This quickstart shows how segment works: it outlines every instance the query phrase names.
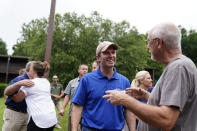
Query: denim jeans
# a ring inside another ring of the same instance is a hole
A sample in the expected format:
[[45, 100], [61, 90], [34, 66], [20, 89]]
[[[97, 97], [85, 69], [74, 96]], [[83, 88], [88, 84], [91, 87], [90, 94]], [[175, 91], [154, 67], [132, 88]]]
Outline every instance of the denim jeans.
[[83, 125], [82, 130], [83, 131], [122, 131], [120, 130], [107, 130], [97, 129], [89, 127], [84, 127]]

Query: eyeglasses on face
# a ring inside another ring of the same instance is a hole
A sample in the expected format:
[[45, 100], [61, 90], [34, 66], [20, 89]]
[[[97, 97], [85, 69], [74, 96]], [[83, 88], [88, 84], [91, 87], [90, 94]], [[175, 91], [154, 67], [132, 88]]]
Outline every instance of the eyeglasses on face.
[[147, 46], [151, 41], [159, 39], [160, 38], [156, 38], [149, 40], [148, 38], [146, 41]]

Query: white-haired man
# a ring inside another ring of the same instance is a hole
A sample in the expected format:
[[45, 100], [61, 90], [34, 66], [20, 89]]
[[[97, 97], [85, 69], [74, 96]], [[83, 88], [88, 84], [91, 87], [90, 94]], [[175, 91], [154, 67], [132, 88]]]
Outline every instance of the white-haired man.
[[[141, 120], [138, 127], [138, 131], [162, 131], [160, 130], [169, 131], [197, 131], [197, 112], [196, 108], [197, 102], [197, 70], [195, 64], [186, 56], [182, 55], [181, 46], [181, 34], [178, 28], [174, 24], [170, 23], [163, 23], [156, 26], [148, 33], [147, 46], [151, 54], [151, 58], [164, 64], [165, 68], [159, 80], [150, 95], [146, 95], [148, 92], [140, 93], [140, 90], [136, 90], [131, 88], [126, 90], [126, 94], [116, 91], [106, 91], [107, 95], [104, 96], [104, 98], [109, 98], [108, 101], [116, 105], [124, 105], [128, 109], [137, 115]], [[149, 96], [147, 104], [142, 103], [131, 97], [129, 95], [137, 97], [141, 96], [145, 97]]]

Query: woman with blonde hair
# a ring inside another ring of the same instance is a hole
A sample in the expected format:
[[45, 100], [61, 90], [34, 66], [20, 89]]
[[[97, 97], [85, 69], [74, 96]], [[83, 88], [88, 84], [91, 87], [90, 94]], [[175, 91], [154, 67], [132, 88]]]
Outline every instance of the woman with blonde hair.
[[27, 131], [53, 131], [53, 129], [57, 122], [55, 107], [51, 98], [50, 90], [51, 90], [49, 81], [46, 78], [49, 72], [49, 66], [48, 62], [34, 61], [30, 67], [29, 73], [30, 73], [33, 79], [31, 80], [23, 80], [16, 83], [8, 87], [5, 91], [6, 95], [10, 95], [14, 93], [15, 91], [19, 89], [18, 93], [14, 95], [12, 97], [15, 102], [19, 102], [25, 99], [27, 104], [27, 109], [29, 116], [29, 121], [27, 127]]
[[[142, 94], [138, 94], [136, 97], [138, 100], [144, 103], [147, 103], [148, 97], [149, 99], [149, 94], [152, 90], [153, 82], [151, 78], [150, 73], [147, 71], [139, 71], [136, 75], [134, 80], [133, 80], [131, 84], [131, 88], [136, 88], [137, 90], [141, 90], [138, 92]], [[139, 118], [136, 117], [136, 129], [137, 127]], [[139, 97], [140, 96], [142, 97]]]
[[[142, 96], [142, 98], [140, 97], [139, 101], [140, 100], [142, 102], [146, 103], [149, 97], [149, 94], [152, 90], [153, 82], [151, 78], [150, 73], [147, 71], [139, 71], [136, 75], [134, 80], [133, 80], [131, 84], [131, 88], [140, 88], [137, 90], [140, 90], [142, 94], [140, 96]], [[139, 94], [138, 96], [135, 97], [138, 98], [139, 98]]]

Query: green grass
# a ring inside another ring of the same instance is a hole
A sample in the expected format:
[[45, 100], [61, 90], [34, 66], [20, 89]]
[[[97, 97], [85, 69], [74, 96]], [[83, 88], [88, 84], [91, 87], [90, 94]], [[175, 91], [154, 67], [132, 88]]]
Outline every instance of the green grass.
[[5, 104], [4, 104], [6, 99], [4, 98], [0, 98], [0, 130], [2, 130], [3, 117], [3, 113], [5, 108]]
[[7, 86], [8, 85], [4, 83], [0, 83], [0, 98], [4, 96], [3, 91], [4, 93], [4, 90]]
[[[69, 106], [67, 106], [66, 109], [64, 116], [61, 118], [61, 123], [60, 124], [62, 128], [63, 129], [56, 129], [55, 127], [54, 131], [67, 131], [68, 127], [67, 129], [68, 119], [68, 112]], [[4, 110], [5, 108], [5, 104], [4, 104], [6, 99], [4, 98], [0, 98], [0, 131], [2, 129], [3, 115]]]

